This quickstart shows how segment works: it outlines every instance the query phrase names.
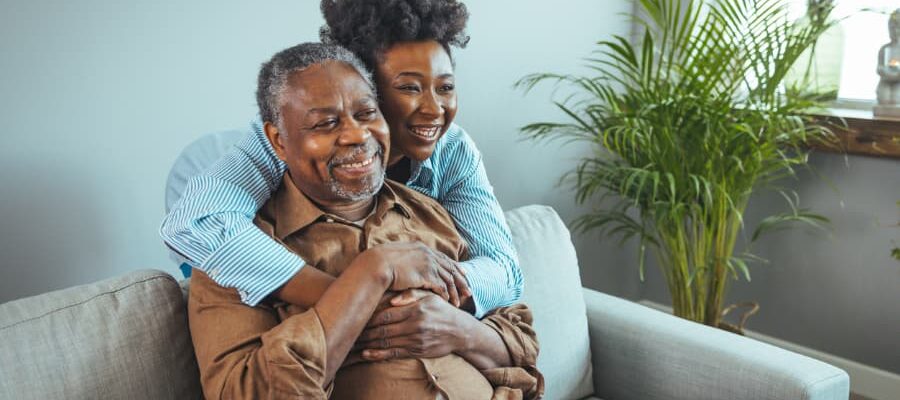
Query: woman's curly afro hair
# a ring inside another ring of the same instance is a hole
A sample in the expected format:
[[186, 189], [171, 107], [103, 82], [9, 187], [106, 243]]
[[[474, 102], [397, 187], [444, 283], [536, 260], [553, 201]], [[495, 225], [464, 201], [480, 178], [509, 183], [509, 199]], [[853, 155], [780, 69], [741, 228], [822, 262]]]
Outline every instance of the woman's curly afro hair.
[[322, 0], [321, 8], [326, 24], [321, 28], [320, 37], [323, 42], [341, 45], [358, 55], [369, 68], [374, 70], [379, 55], [395, 43], [406, 41], [434, 40], [442, 44], [449, 54], [451, 45], [464, 48], [470, 39], [464, 31], [469, 14], [464, 4], [455, 0]]

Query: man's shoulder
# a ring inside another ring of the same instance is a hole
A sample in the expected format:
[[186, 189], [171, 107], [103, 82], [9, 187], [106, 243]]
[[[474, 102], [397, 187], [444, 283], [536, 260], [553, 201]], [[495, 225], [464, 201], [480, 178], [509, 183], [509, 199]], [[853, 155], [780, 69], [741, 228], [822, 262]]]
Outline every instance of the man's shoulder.
[[416, 207], [430, 209], [437, 207], [438, 209], [443, 210], [441, 206], [436, 200], [405, 185], [397, 181], [390, 179], [385, 179], [384, 184], [390, 188], [394, 193], [398, 202], [405, 206]]
[[410, 217], [422, 219], [422, 217], [438, 218], [446, 221], [452, 224], [452, 220], [447, 212], [439, 202], [432, 198], [400, 183], [389, 179], [385, 179], [385, 185], [389, 187], [394, 193], [396, 197], [396, 201], [408, 211], [411, 213]]

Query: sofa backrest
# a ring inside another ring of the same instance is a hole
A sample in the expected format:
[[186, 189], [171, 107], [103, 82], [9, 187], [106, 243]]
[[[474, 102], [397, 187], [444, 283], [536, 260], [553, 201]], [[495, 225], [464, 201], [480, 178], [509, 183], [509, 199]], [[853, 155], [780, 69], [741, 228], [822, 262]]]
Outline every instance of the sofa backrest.
[[187, 323], [186, 307], [179, 284], [169, 275], [160, 271], [138, 271], [119, 277], [14, 301], [0, 305], [0, 389], [0, 399], [196, 399], [202, 397], [198, 371]]
[[[197, 366], [190, 337], [182, 288], [170, 275], [160, 271], [138, 271], [119, 277], [15, 301], [0, 305], [0, 378], [0, 399], [54, 398], [193, 399], [202, 397]], [[532, 308], [541, 349], [538, 366], [545, 376], [545, 399], [579, 399], [593, 394], [591, 364], [586, 315], [576, 255], [568, 230], [552, 208], [544, 206], [527, 206], [510, 211], [506, 215], [518, 253], [525, 282], [523, 301]]]
[[533, 310], [535, 327], [540, 345], [538, 367], [545, 376], [545, 399], [579, 399], [593, 394], [592, 369], [585, 305], [582, 293], [578, 262], [568, 229], [553, 209], [546, 206], [531, 205], [508, 211], [506, 216], [518, 254], [525, 284], [522, 300]]

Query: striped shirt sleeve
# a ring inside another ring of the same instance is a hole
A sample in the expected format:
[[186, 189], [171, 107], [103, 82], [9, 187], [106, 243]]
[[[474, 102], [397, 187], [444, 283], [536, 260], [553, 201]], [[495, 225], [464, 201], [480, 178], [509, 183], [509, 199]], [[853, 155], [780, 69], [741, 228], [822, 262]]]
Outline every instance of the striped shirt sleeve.
[[440, 157], [439, 164], [434, 166], [443, 174], [444, 181], [442, 185], [445, 189], [439, 195], [440, 202], [453, 218], [461, 234], [468, 244], [471, 259], [463, 263], [467, 271], [467, 279], [472, 291], [476, 310], [475, 316], [480, 318], [495, 308], [512, 305], [521, 297], [524, 284], [512, 238], [502, 210], [493, 192], [493, 188], [488, 179], [480, 153], [466, 133], [458, 128], [458, 142]]
[[251, 133], [237, 143], [231, 151], [204, 172], [192, 178], [186, 187], [183, 195], [174, 205], [162, 223], [160, 233], [167, 245], [190, 260], [221, 286], [238, 289], [244, 303], [253, 306], [281, 286], [297, 273], [304, 264], [303, 260], [273, 240], [257, 228], [252, 221], [257, 211], [277, 187], [285, 171], [285, 166], [274, 153], [258, 122], [255, 122]]

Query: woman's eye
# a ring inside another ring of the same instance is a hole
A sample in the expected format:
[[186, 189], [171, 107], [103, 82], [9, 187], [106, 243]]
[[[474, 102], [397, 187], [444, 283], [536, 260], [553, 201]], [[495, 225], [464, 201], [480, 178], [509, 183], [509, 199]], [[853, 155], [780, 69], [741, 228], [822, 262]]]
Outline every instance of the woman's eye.
[[414, 92], [418, 92], [419, 91], [419, 87], [415, 85], [400, 85], [402, 86], [398, 86], [398, 89], [402, 91]]
[[449, 92], [454, 90], [455, 89], [454, 85], [450, 84], [445, 84], [440, 87], [441, 91], [445, 92]]

